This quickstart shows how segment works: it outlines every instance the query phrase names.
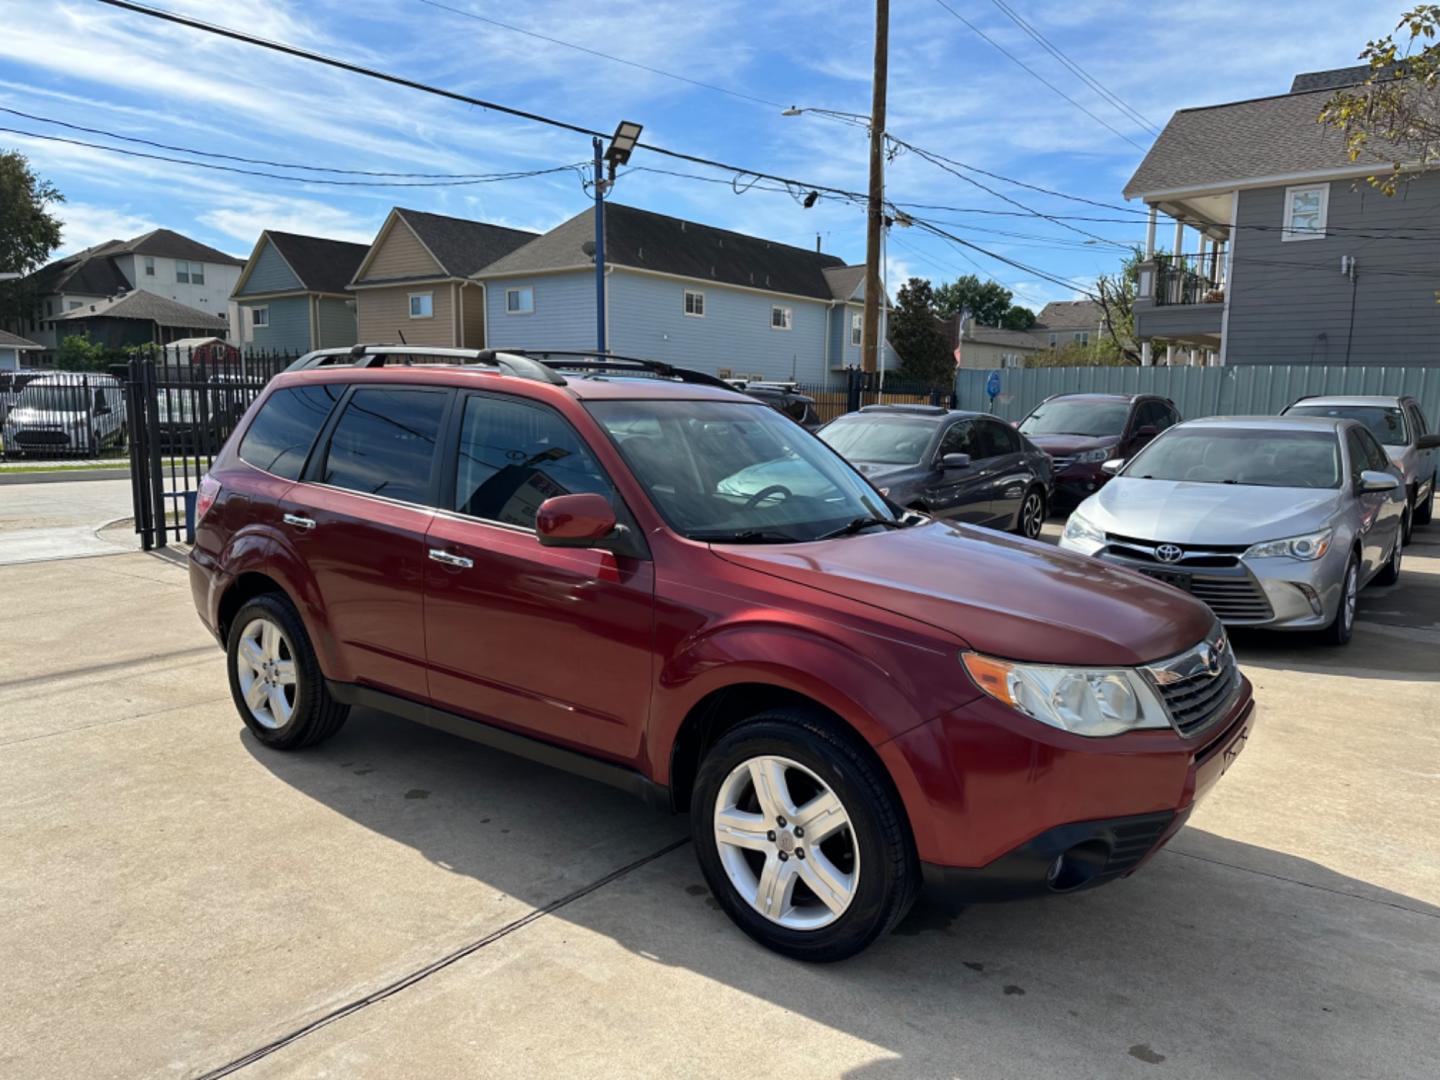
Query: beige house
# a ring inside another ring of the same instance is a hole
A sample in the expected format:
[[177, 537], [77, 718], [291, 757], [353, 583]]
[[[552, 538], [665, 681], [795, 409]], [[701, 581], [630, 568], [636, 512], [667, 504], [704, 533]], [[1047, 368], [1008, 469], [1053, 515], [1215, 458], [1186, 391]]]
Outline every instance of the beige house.
[[400, 208], [392, 209], [349, 285], [356, 297], [357, 337], [360, 342], [482, 348], [485, 343], [485, 286], [468, 277], [534, 239], [536, 234], [463, 219]]

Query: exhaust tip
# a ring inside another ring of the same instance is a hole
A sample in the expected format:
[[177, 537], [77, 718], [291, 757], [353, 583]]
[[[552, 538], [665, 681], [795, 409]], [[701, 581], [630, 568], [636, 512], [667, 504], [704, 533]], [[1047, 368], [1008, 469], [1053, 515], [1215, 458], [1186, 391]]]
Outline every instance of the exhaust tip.
[[1046, 882], [1053, 892], [1066, 892], [1075, 890], [1089, 883], [1103, 871], [1109, 858], [1110, 850], [1108, 845], [1100, 840], [1090, 840], [1072, 847], [1056, 857], [1047, 869]]

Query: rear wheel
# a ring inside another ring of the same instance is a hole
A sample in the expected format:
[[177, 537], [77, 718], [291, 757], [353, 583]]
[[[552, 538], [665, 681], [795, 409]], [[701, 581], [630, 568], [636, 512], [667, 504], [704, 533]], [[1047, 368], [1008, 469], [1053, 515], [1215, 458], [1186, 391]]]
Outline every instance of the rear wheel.
[[1435, 485], [1433, 481], [1425, 503], [1415, 508], [1414, 519], [1414, 524], [1427, 525], [1432, 521], [1435, 496]]
[[1046, 502], [1042, 489], [1033, 488], [1026, 493], [1017, 517], [1015, 531], [1028, 539], [1039, 539], [1046, 516]]
[[335, 701], [329, 694], [303, 623], [286, 597], [269, 592], [247, 602], [232, 620], [228, 637], [227, 656], [232, 697], [243, 721], [260, 742], [277, 749], [296, 749], [315, 744], [333, 735], [343, 724], [350, 708]]
[[1359, 579], [1359, 564], [1353, 552], [1346, 566], [1342, 582], [1341, 597], [1334, 620], [1323, 632], [1324, 639], [1331, 645], [1345, 645], [1350, 641], [1353, 631], [1356, 610], [1358, 603]]
[[1399, 543], [1407, 545], [1411, 542], [1413, 533], [1413, 526], [1415, 515], [1415, 505], [1413, 500], [1407, 500], [1402, 515], [1402, 521], [1399, 533]]
[[856, 954], [895, 925], [912, 904], [918, 885], [918, 866], [897, 799], [874, 761], [819, 717], [795, 708], [765, 712], [726, 733], [706, 754], [697, 777], [691, 804], [692, 833], [702, 872], [722, 908], [743, 931], [764, 946], [793, 958], [819, 962], [837, 961]]

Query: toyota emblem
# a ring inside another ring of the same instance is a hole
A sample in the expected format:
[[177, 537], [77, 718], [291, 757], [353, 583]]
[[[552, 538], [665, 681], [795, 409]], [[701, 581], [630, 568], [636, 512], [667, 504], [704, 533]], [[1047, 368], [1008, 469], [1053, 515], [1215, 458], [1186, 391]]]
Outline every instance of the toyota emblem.
[[1176, 562], [1183, 557], [1184, 553], [1182, 548], [1174, 544], [1166, 544], [1158, 545], [1155, 550], [1155, 555], [1161, 562], [1172, 563]]

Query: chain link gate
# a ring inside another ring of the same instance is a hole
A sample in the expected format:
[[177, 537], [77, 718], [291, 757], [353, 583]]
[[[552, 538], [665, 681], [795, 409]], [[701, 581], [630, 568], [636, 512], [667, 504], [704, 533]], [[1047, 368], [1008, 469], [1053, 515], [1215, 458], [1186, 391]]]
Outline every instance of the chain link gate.
[[216, 360], [202, 350], [182, 357], [153, 356], [131, 359], [126, 370], [126, 429], [130, 446], [130, 471], [135, 528], [145, 550], [166, 547], [169, 542], [193, 541], [195, 504], [199, 482], [247, 409], [272, 378], [296, 359], [295, 355], [274, 353], [252, 354], [231, 360]]

